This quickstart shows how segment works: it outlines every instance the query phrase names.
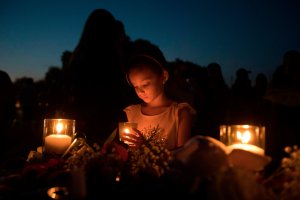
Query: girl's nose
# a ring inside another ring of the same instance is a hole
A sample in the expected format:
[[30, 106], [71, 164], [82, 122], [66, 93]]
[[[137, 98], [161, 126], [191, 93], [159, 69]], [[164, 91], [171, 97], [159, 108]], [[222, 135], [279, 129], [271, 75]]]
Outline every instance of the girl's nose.
[[144, 93], [144, 90], [141, 88], [136, 88], [136, 92], [139, 93]]

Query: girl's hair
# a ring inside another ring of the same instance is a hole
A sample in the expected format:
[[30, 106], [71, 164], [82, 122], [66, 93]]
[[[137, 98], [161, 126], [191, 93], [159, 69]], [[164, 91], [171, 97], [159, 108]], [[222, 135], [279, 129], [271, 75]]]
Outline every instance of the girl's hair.
[[156, 74], [160, 76], [162, 76], [165, 70], [166, 70], [161, 63], [154, 58], [148, 55], [142, 54], [134, 56], [130, 59], [126, 68], [126, 79], [130, 86], [132, 86], [132, 85], [129, 79], [129, 74], [132, 69], [145, 69], [145, 68], [149, 69]]

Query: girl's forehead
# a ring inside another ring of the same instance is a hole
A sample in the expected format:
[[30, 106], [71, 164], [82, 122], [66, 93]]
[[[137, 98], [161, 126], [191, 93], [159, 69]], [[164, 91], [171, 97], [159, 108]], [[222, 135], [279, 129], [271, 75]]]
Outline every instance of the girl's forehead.
[[151, 80], [159, 78], [158, 77], [158, 75], [154, 73], [150, 70], [134, 70], [129, 74], [129, 78], [131, 82], [132, 80], [132, 84], [138, 83], [139, 82]]
[[155, 72], [149, 68], [145, 67], [141, 67], [143, 68], [134, 68], [130, 70], [129, 74], [132, 75], [141, 75], [139, 76], [144, 75], [158, 75], [156, 74], [155, 73]]

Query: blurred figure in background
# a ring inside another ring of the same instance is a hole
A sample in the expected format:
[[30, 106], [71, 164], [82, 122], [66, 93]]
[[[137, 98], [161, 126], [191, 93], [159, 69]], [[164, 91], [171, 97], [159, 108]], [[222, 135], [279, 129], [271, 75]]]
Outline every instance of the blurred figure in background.
[[273, 135], [269, 138], [270, 140], [270, 144], [274, 148], [270, 148], [270, 154], [274, 155], [274, 159], [278, 159], [279, 160], [283, 153], [283, 149], [287, 146], [300, 145], [300, 119], [298, 116], [300, 112], [300, 52], [296, 50], [289, 50], [283, 55], [282, 64], [277, 67], [274, 72], [272, 76], [271, 83], [267, 92], [265, 99], [269, 101], [272, 105], [272, 112], [271, 128], [270, 133]]
[[0, 128], [1, 136], [5, 136], [0, 140], [5, 141], [6, 141], [4, 138], [8, 137], [8, 132], [11, 127], [16, 116], [15, 97], [15, 90], [13, 82], [12, 82], [10, 77], [7, 72], [0, 70], [0, 89], [1, 93], [0, 98]]
[[0, 150], [1, 162], [3, 162], [6, 155], [8, 154], [10, 146], [12, 146], [11, 142], [11, 138], [14, 137], [10, 134], [13, 134], [11, 130], [12, 130], [13, 123], [16, 116], [15, 97], [15, 90], [14, 85], [8, 73], [4, 71], [0, 70], [0, 93], [1, 91], [0, 100], [0, 130], [1, 140], [2, 142], [0, 146]]
[[230, 123], [239, 124], [249, 124], [254, 123], [255, 119], [254, 118], [253, 105], [254, 107], [254, 101], [253, 89], [251, 81], [249, 77], [249, 73], [251, 73], [251, 71], [249, 71], [244, 68], [239, 68], [236, 72], [236, 78], [231, 88], [230, 95], [230, 114], [229, 118]]
[[84, 132], [89, 138], [98, 139], [102, 141], [106, 139], [117, 126], [118, 122], [119, 114], [122, 113], [122, 108], [129, 103], [131, 96], [135, 94], [130, 89], [126, 81], [122, 61], [123, 63], [122, 51], [126, 36], [121, 23], [115, 19], [111, 13], [103, 9], [95, 9], [89, 16], [86, 22], [79, 42], [72, 54], [69, 63], [64, 69], [65, 73], [67, 89], [67, 96], [65, 99], [69, 100], [65, 105], [65, 117], [76, 119], [77, 130]]

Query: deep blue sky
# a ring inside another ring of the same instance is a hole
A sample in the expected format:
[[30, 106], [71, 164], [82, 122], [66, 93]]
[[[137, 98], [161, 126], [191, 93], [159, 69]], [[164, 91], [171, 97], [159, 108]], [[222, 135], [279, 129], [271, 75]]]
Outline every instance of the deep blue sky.
[[231, 84], [235, 76], [235, 72], [238, 68], [243, 67], [252, 71], [250, 76], [253, 80], [258, 72], [264, 72], [269, 78], [274, 70], [282, 61], [283, 54], [290, 49], [300, 50], [300, 0], [251, 0], [235, 1], [213, 0], [202, 1], [198, 0], [182, 0], [178, 1], [170, 0], [80, 0], [67, 1], [61, 0], [1, 0], [0, 5], [0, 69], [7, 71], [13, 80], [24, 76], [31, 77], [37, 80], [42, 79], [50, 66], [61, 66], [60, 58], [64, 50], [73, 51], [81, 35], [85, 21], [90, 13], [97, 8], [104, 8], [111, 12], [116, 19], [123, 22], [126, 33], [132, 40], [145, 39], [158, 46], [163, 52], [168, 61], [173, 61], [177, 58], [204, 66], [212, 62], [217, 62], [221, 65], [223, 74], [227, 82]]

